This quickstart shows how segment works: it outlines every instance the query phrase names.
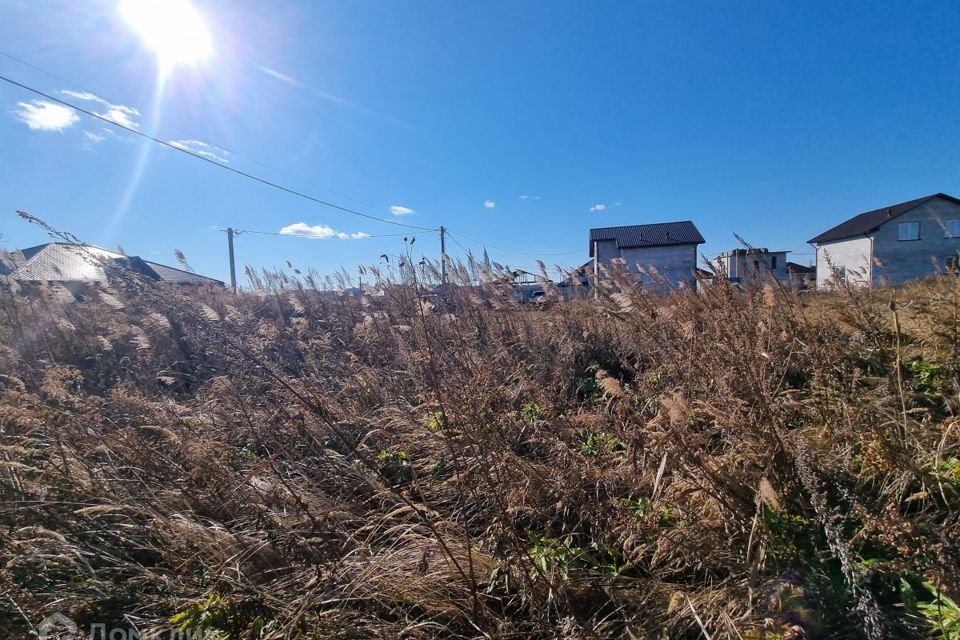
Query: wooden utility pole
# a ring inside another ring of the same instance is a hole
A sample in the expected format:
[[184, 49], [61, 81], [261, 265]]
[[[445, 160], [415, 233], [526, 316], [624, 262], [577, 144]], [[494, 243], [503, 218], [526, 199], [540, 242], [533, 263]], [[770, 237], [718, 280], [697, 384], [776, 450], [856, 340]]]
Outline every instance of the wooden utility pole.
[[229, 262], [230, 272], [231, 287], [234, 294], [237, 292], [234, 249], [234, 237], [235, 233], [233, 228], [226, 228], [228, 243]]

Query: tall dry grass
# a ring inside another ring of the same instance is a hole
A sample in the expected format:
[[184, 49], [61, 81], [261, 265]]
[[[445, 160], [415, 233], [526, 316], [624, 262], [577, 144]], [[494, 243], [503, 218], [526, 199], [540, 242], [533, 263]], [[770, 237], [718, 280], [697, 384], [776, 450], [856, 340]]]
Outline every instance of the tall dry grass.
[[[958, 598], [960, 479], [957, 373], [960, 368], [960, 283], [947, 277], [898, 290], [845, 289], [833, 294], [796, 294], [771, 283], [744, 291], [726, 283], [657, 297], [631, 287], [624, 272], [607, 273], [599, 299], [560, 300], [538, 309], [516, 303], [499, 284], [450, 287], [446, 299], [415, 283], [431, 269], [423, 264], [396, 282], [372, 269], [379, 293], [360, 297], [321, 295], [310, 275], [251, 274], [260, 289], [251, 293], [166, 288], [126, 276], [108, 288], [88, 286], [79, 300], [60, 288], [4, 282], [0, 292], [0, 611], [4, 637], [27, 637], [42, 618], [59, 610], [81, 624], [163, 633], [175, 628], [219, 638], [881, 638], [957, 637], [960, 620], [948, 605]], [[477, 265], [463, 265], [454, 276], [470, 281]]]

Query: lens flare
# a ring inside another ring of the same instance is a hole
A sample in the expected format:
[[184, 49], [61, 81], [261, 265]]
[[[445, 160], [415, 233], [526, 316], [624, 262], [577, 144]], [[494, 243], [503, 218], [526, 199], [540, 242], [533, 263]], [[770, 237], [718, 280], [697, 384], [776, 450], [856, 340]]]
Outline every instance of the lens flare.
[[119, 13], [157, 57], [159, 67], [163, 73], [169, 72], [177, 64], [194, 64], [207, 58], [213, 50], [210, 33], [202, 16], [188, 0], [122, 0]]

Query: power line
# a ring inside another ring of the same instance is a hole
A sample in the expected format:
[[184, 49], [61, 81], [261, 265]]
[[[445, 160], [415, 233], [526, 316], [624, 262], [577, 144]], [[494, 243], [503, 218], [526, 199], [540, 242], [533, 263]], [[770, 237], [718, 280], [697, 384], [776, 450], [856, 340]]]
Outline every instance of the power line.
[[[450, 232], [451, 234], [451, 238], [455, 244], [461, 248], [466, 254], [470, 255], [473, 253], [468, 249], [462, 244], [454, 237], [453, 236], [452, 232]], [[447, 231], [449, 232], [449, 228]]]
[[[235, 150], [211, 140], [205, 136], [200, 135], [167, 122], [159, 120], [157, 121], [172, 130], [177, 131], [193, 139], [215, 146], [231, 155], [237, 156], [264, 168], [305, 183], [339, 197], [365, 205], [370, 205], [364, 201], [325, 187], [303, 177], [282, 170], [235, 151]], [[111, 104], [119, 104], [102, 93], [68, 79], [11, 54], [0, 50], [0, 55], [15, 62], [44, 74], [97, 97]]]
[[347, 213], [386, 224], [423, 231], [436, 231], [433, 229], [412, 225], [382, 218], [324, 200], [229, 166], [198, 154], [151, 135], [119, 123], [69, 102], [7, 77], [0, 75], [0, 80], [92, 117], [96, 119], [200, 160], [222, 169], [301, 198]]
[[[272, 236], [291, 237], [296, 237], [312, 239], [318, 239], [318, 236], [300, 233], [287, 233], [267, 231], [243, 229], [234, 229], [234, 235], [247, 234], [268, 235]], [[392, 237], [406, 236], [411, 234], [402, 233], [380, 234], [365, 234], [360, 238], [355, 238], [358, 239]], [[426, 231], [435, 233], [439, 231], [436, 229]]]
[[[511, 270], [520, 270], [527, 271], [530, 273], [534, 273], [538, 267], [530, 265], [524, 265], [521, 267], [516, 267], [512, 268], [508, 265], [501, 265]], [[468, 249], [455, 238], [451, 231], [450, 239], [458, 246], [468, 255], [472, 255], [472, 252]], [[449, 232], [449, 229], [446, 230]]]
[[447, 229], [453, 235], [458, 235], [468, 241], [473, 242], [479, 245], [500, 251], [524, 256], [537, 258], [543, 256], [558, 256], [571, 255], [575, 253], [582, 253], [582, 250], [576, 250], [564, 252], [542, 253], [535, 253], [518, 251], [495, 246], [486, 243], [480, 240], [475, 239], [458, 232], [454, 232]]
[[[70, 102], [0, 74], [2, 81], [77, 111], [98, 120], [240, 176], [304, 199], [343, 212], [386, 224], [424, 232], [436, 232], [440, 229], [424, 227], [383, 218], [324, 200], [242, 170], [227, 165], [156, 137], [120, 123]], [[517, 255], [531, 257], [571, 255], [582, 251], [536, 253], [519, 251], [493, 245], [446, 228], [451, 235], [455, 234], [470, 242], [496, 250]], [[52, 77], [99, 96], [96, 92], [10, 54], [0, 51], [1, 55]], [[309, 235], [236, 229], [235, 233], [251, 233], [265, 235], [287, 236], [311, 238]], [[276, 169], [250, 158], [245, 158], [263, 167], [327, 190], [302, 178]], [[200, 136], [168, 124], [167, 126], [195, 138]], [[406, 234], [374, 234], [365, 237], [394, 237]], [[244, 157], [217, 143], [216, 146], [238, 156]], [[465, 251], [469, 252], [461, 243], [455, 240], [458, 246]]]

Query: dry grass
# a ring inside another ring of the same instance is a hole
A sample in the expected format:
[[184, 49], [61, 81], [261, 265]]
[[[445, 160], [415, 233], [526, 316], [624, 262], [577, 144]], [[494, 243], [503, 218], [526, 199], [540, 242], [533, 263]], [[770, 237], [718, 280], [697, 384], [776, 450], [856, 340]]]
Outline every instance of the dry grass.
[[771, 285], [742, 292], [720, 283], [699, 294], [645, 295], [611, 273], [600, 300], [567, 300], [537, 310], [519, 306], [486, 289], [455, 288], [448, 302], [423, 298], [414, 287], [385, 283], [383, 296], [324, 297], [295, 278], [260, 275], [261, 291], [234, 297], [223, 291], [186, 292], [126, 279], [108, 290], [89, 288], [80, 302], [49, 286], [24, 291], [8, 281], [0, 292], [0, 617], [4, 637], [28, 637], [31, 624], [58, 610], [80, 622], [158, 632], [180, 626], [223, 638], [747, 638], [950, 637], [949, 617], [930, 614], [936, 588], [958, 598], [960, 479], [957, 373], [960, 369], [960, 283], [946, 278], [906, 288], [799, 296]]

